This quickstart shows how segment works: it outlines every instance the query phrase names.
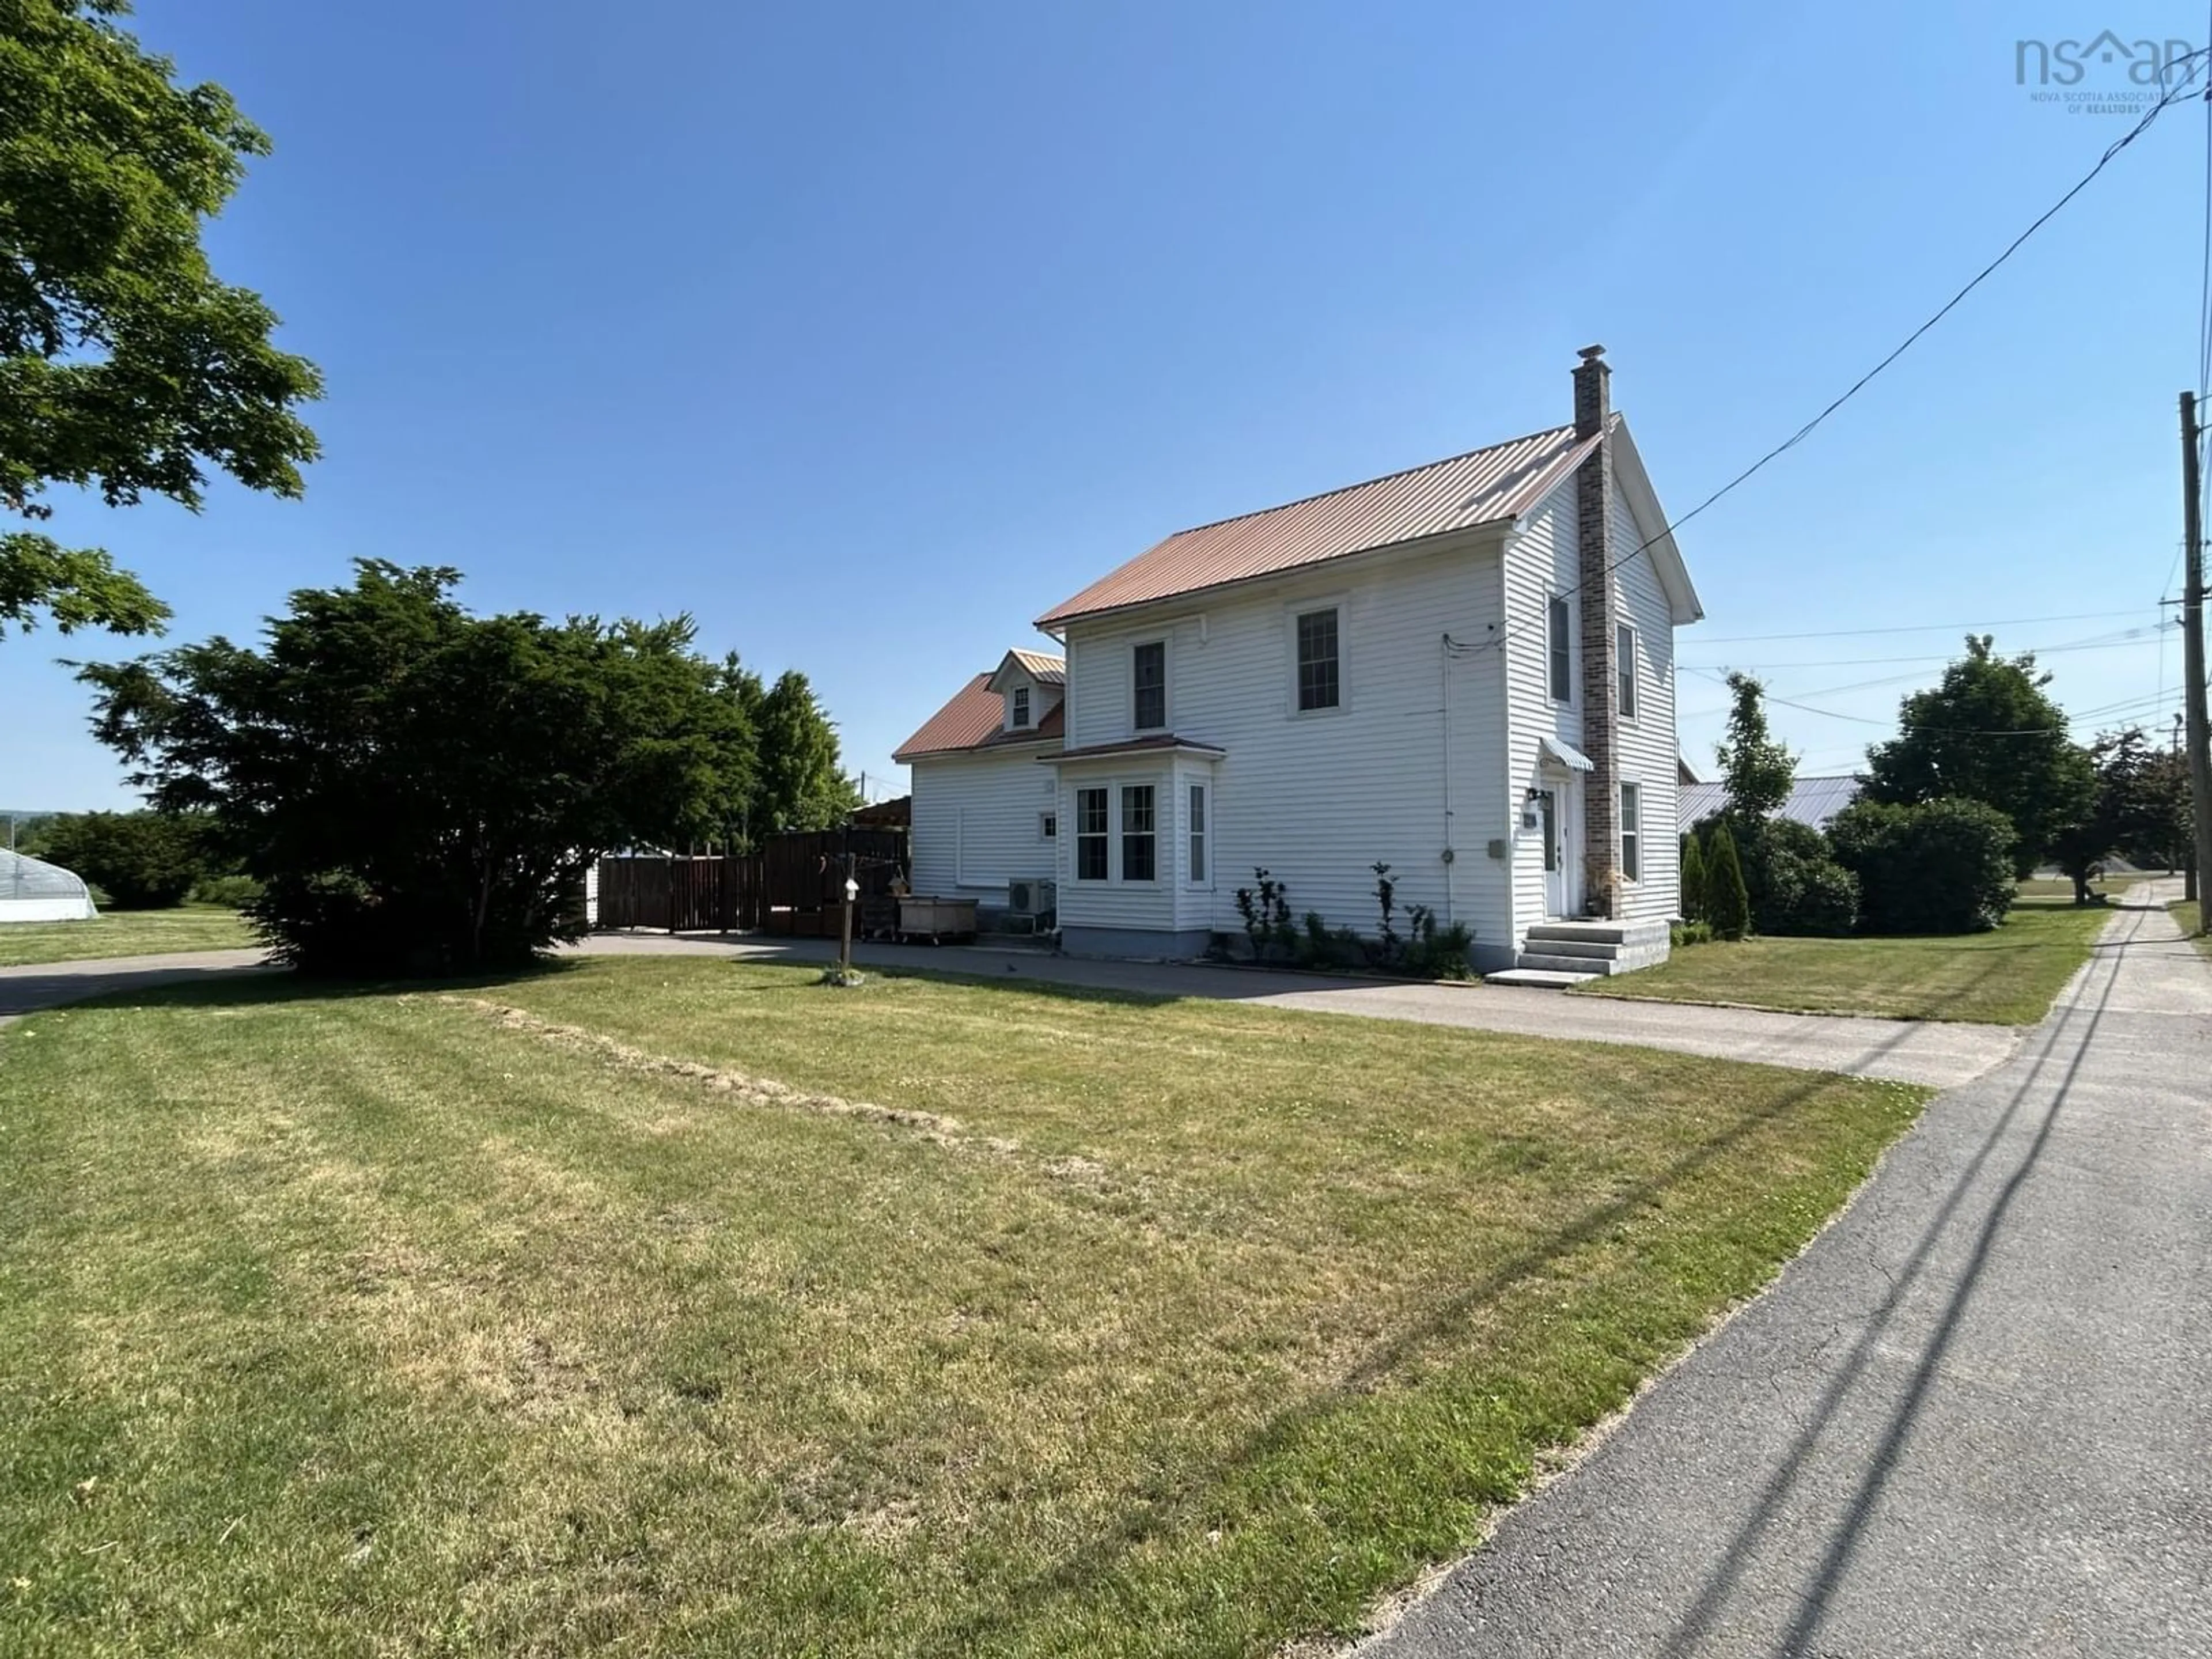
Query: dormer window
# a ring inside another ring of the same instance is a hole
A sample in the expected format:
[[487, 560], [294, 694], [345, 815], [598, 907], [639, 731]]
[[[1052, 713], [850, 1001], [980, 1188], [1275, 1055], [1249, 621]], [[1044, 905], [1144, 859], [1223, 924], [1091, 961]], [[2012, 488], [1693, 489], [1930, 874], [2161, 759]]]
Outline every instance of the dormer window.
[[1030, 724], [1030, 688], [1024, 685], [1013, 688], [1010, 695], [1012, 726], [1018, 729], [1027, 728]]

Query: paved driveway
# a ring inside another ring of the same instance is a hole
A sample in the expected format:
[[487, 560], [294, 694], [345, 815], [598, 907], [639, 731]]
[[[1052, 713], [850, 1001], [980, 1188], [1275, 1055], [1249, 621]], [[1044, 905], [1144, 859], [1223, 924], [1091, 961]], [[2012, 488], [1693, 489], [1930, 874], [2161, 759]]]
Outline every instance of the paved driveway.
[[[1788, 1014], [1673, 1004], [1569, 997], [1555, 992], [1493, 986], [1407, 984], [1182, 963], [1106, 961], [1058, 957], [1040, 951], [892, 945], [871, 942], [855, 947], [861, 964], [1103, 989], [1215, 999], [1317, 1012], [1656, 1048], [1705, 1055], [1952, 1086], [1981, 1075], [2007, 1060], [2023, 1039], [2020, 1028]], [[246, 970], [259, 962], [258, 951], [246, 950], [0, 969], [0, 1024], [33, 1009], [96, 994]], [[830, 941], [609, 933], [592, 936], [578, 949], [592, 954], [704, 954], [763, 961], [825, 962], [835, 957]]]
[[263, 953], [256, 948], [87, 960], [0, 968], [0, 1027], [37, 1010], [94, 996], [259, 971]]
[[[1790, 1014], [1689, 1005], [1571, 997], [1553, 991], [1485, 985], [1405, 984], [1184, 963], [1109, 962], [1018, 951], [891, 945], [871, 942], [854, 947], [859, 963], [1109, 989], [1243, 1001], [1302, 1010], [1656, 1048], [1710, 1056], [1952, 1086], [1978, 1076], [2006, 1060], [2023, 1039], [2022, 1028]], [[818, 962], [835, 957], [830, 941], [728, 939], [715, 935], [596, 934], [580, 948], [592, 953], [708, 953], [759, 960]]]
[[2212, 1655], [2212, 970], [2166, 916], [2163, 883], [2116, 915], [2091, 965], [2008, 1064], [1936, 1102], [1848, 1212], [1757, 1301], [1662, 1381], [1580, 1468], [1506, 1517], [1492, 1545], [1467, 1560], [1363, 1659], [1496, 1656], [2081, 1655], [2149, 1659]]

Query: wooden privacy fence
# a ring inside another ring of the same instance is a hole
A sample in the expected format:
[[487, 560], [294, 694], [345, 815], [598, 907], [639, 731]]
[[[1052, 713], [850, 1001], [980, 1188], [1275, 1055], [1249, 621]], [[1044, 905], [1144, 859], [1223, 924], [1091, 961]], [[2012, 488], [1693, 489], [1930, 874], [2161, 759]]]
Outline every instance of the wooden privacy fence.
[[639, 856], [603, 858], [599, 866], [597, 925], [603, 928], [649, 928], [672, 931], [763, 931], [789, 936], [836, 936], [839, 931], [848, 858], [862, 896], [859, 910], [884, 899], [907, 868], [906, 836], [899, 830], [855, 828], [817, 832], [791, 832], [769, 837], [759, 854], [690, 857]]
[[599, 864], [597, 926], [605, 928], [649, 928], [672, 931], [745, 931], [761, 927], [762, 899], [761, 864], [757, 855], [693, 857], [636, 856], [603, 858]]
[[883, 901], [908, 869], [907, 837], [902, 830], [849, 828], [817, 832], [788, 832], [769, 837], [763, 848], [764, 908], [761, 926], [772, 935], [836, 937], [840, 933], [848, 860], [860, 892], [854, 913], [855, 932], [866, 931], [865, 917], [872, 902]]

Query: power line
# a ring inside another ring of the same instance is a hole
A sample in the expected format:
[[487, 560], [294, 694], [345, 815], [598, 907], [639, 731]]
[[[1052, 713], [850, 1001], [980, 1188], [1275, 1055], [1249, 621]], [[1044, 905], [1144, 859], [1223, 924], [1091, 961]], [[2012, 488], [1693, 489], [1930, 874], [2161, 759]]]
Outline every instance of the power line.
[[[1615, 571], [1658, 540], [1669, 536], [1719, 501], [1810, 434], [1894, 362], [2017, 252], [2019, 249], [2102, 173], [2111, 162], [2148, 129], [2156, 118], [2180, 97], [2182, 87], [2166, 90], [2136, 125], [2106, 149], [2094, 167], [2008, 244], [2006, 247], [1887, 354], [1802, 426], [1689, 510], [1604, 567], [1596, 578], [1586, 578], [1553, 596], [1569, 597]], [[2177, 68], [2190, 64], [2189, 82], [2195, 82], [2197, 62], [2212, 51], [2209, 46], [2173, 59], [2161, 70], [2161, 80]], [[1486, 642], [1498, 647], [1542, 621], [1540, 613]]]
[[[1850, 659], [1681, 665], [1686, 667], [1749, 670], [1776, 670], [1913, 662], [1946, 662], [1953, 659], [1953, 653], [1948, 652]], [[2162, 634], [2168, 625], [2160, 623], [2125, 630], [2084, 641], [2023, 648], [2025, 654], [2039, 656], [2082, 650], [2112, 649], [2135, 643], [2153, 634]]]
[[1763, 642], [1929, 632], [1967, 631], [1975, 633], [1988, 632], [2002, 627], [2137, 617], [2146, 614], [2142, 607], [2126, 610], [1977, 622], [1966, 622], [1730, 636], [1700, 636], [1698, 642], [1703, 645]]
[[[2199, 313], [2199, 340], [2197, 390], [2200, 402], [2212, 388], [2212, 100], [2207, 102], [2203, 234]], [[2212, 41], [2212, 8], [2208, 8], [2208, 41]], [[2199, 453], [2202, 459], [2203, 439], [2199, 434]], [[2195, 81], [2194, 70], [2190, 79]]]
[[[1768, 691], [1764, 694], [1766, 702], [1827, 718], [1878, 726], [1894, 726], [1899, 732], [1966, 738], [2065, 737], [2067, 732], [2046, 727], [2008, 729], [1958, 728], [1933, 726], [1907, 720], [1901, 713], [1894, 718], [1863, 715], [1821, 708]], [[2164, 697], [2137, 697], [2118, 703], [2080, 711], [2064, 711], [2069, 726], [2075, 720], [2120, 718], [2142, 707], [2147, 714], [2154, 714]], [[1692, 670], [1719, 681], [1723, 678], [1711, 671]]]

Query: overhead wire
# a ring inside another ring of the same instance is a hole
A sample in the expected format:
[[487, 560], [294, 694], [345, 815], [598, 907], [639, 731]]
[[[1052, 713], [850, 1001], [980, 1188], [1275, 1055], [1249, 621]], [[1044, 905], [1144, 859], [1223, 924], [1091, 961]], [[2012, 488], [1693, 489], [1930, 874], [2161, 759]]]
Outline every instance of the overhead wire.
[[[2189, 66], [2189, 78], [2183, 87], [2169, 88], [2132, 127], [2110, 144], [2087, 172], [2022, 230], [2001, 252], [1884, 356], [1805, 423], [1693, 507], [1618, 557], [1609, 560], [1599, 572], [1559, 591], [1554, 597], [1568, 597], [1607, 577], [1656, 543], [1669, 537], [1752, 478], [1778, 457], [1797, 446], [1897, 361], [2015, 254], [2034, 235], [2094, 182], [2119, 155], [2133, 144], [2195, 80], [2197, 68], [2212, 51], [2209, 45], [2175, 58], [2161, 70], [2161, 82], [2180, 66]], [[1506, 629], [1487, 641], [1460, 648], [1463, 652], [1499, 647], [1543, 622], [1540, 615]], [[2212, 374], [2212, 356], [2200, 353], [2200, 360]]]

